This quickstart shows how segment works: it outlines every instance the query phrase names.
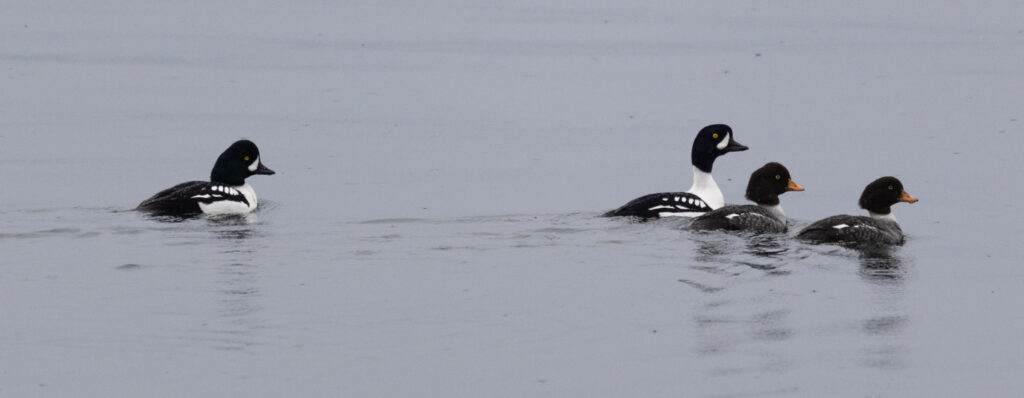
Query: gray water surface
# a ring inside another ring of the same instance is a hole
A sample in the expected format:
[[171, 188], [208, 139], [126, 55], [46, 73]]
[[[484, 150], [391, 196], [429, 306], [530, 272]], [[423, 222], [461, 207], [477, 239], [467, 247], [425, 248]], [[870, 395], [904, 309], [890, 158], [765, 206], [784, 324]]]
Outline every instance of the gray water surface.
[[[1020, 229], [1024, 74], [1024, 5], [1008, 1], [966, 5], [926, 2], [868, 4], [537, 2], [494, 4], [452, 0], [434, 4], [403, 2], [277, 4], [264, 2], [62, 4], [14, 1], [0, 18], [0, 292], [0, 396], [972, 396], [1013, 396], [1024, 387], [1019, 375], [1024, 363]], [[764, 236], [689, 232], [683, 219], [639, 224], [596, 216], [642, 194], [690, 187], [689, 148], [697, 129], [717, 122], [729, 123], [749, 150], [720, 158], [713, 172], [729, 203], [740, 203], [749, 173], [769, 160], [784, 163], [805, 190], [781, 197], [792, 224], [790, 235]], [[176, 183], [205, 178], [219, 153], [240, 136], [254, 140], [276, 175], [250, 178], [262, 202], [252, 215], [166, 222], [130, 210], [143, 199]], [[862, 214], [855, 202], [865, 184], [882, 175], [896, 175], [920, 202], [893, 207], [909, 239], [903, 247], [870, 252], [800, 243], [788, 237], [818, 218], [841, 213]]]

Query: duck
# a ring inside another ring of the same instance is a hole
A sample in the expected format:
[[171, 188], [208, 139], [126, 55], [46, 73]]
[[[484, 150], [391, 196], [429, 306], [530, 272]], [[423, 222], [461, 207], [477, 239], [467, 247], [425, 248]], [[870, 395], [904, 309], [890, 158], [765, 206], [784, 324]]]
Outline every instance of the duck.
[[211, 170], [210, 181], [195, 181], [185, 182], [159, 192], [139, 204], [136, 209], [140, 211], [163, 216], [190, 216], [202, 214], [248, 214], [258, 207], [258, 200], [254, 190], [244, 179], [256, 175], [272, 175], [276, 173], [262, 163], [258, 147], [252, 141], [243, 139], [233, 143], [220, 155]]
[[687, 192], [672, 192], [648, 194], [633, 200], [618, 208], [603, 214], [604, 217], [631, 217], [642, 220], [647, 220], [668, 217], [695, 217], [724, 206], [725, 202], [723, 194], [711, 174], [713, 165], [717, 158], [731, 152], [745, 151], [750, 148], [736, 141], [732, 128], [725, 124], [712, 124], [701, 129], [695, 137], [691, 152], [691, 161], [693, 168], [693, 184]]
[[778, 162], [769, 162], [751, 174], [747, 187], [745, 197], [757, 205], [730, 205], [719, 208], [699, 216], [690, 224], [690, 229], [701, 230], [723, 230], [746, 231], [758, 233], [783, 233], [787, 231], [787, 220], [780, 203], [779, 195], [791, 191], [804, 191], [803, 187], [793, 181], [787, 168]]
[[869, 216], [837, 215], [819, 220], [802, 229], [797, 235], [798, 239], [815, 243], [836, 243], [849, 246], [858, 246], [862, 245], [883, 246], [902, 245], [906, 238], [890, 207], [900, 202], [915, 203], [919, 200], [907, 193], [901, 181], [897, 177], [886, 176], [877, 179], [867, 185], [859, 198], [859, 206], [868, 211]]

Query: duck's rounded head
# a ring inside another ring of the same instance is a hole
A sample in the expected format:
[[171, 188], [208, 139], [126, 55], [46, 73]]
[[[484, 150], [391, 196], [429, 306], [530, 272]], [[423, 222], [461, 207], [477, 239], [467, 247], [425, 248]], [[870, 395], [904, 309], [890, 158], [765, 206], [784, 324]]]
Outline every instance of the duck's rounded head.
[[274, 175], [274, 171], [266, 167], [261, 161], [258, 147], [251, 141], [243, 139], [235, 142], [219, 156], [211, 172], [211, 182], [215, 182], [233, 186], [245, 185], [245, 178], [257, 174]]
[[891, 206], [899, 202], [916, 203], [917, 199], [906, 192], [900, 180], [891, 176], [888, 176], [877, 179], [866, 186], [859, 200], [860, 207], [865, 209], [872, 213], [883, 215], [891, 213]]
[[750, 200], [760, 205], [768, 205], [773, 206], [779, 204], [779, 195], [789, 191], [802, 191], [805, 189], [793, 181], [787, 168], [781, 164], [776, 162], [769, 162], [752, 173], [748, 183], [745, 197]]
[[693, 143], [691, 157], [693, 165], [706, 172], [710, 173], [712, 169], [713, 163], [717, 157], [729, 152], [749, 150], [747, 146], [743, 145], [736, 141], [732, 129], [728, 125], [722, 124], [714, 124], [705, 127], [698, 133]]

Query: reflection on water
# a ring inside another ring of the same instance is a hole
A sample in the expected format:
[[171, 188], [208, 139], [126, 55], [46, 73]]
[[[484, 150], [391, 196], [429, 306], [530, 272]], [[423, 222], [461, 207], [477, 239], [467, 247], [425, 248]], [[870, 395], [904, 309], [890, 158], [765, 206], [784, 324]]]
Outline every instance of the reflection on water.
[[234, 240], [243, 240], [247, 239], [252, 238], [254, 234], [254, 230], [250, 228], [243, 228], [241, 229], [230, 229], [218, 230], [212, 231], [215, 237], [219, 239]]
[[[909, 260], [898, 249], [857, 251], [841, 247], [808, 245], [784, 235], [687, 231], [680, 223], [635, 224], [584, 215], [463, 217], [454, 219], [394, 219], [330, 224], [339, 235], [319, 237], [285, 233], [271, 211], [259, 215], [156, 219], [130, 213], [112, 225], [95, 224], [95, 212], [80, 222], [33, 226], [37, 238], [68, 239], [94, 230], [103, 233], [93, 241], [144, 246], [141, 251], [111, 260], [123, 279], [148, 280], [158, 288], [190, 298], [206, 317], [182, 312], [173, 304], [163, 317], [200, 320], [170, 330], [176, 341], [220, 352], [251, 352], [276, 343], [273, 334], [288, 328], [274, 311], [282, 305], [282, 263], [317, 272], [310, 262], [351, 261], [361, 273], [424, 263], [461, 275], [471, 268], [459, 265], [485, 260], [498, 264], [519, 260], [548, 264], [545, 272], [575, 266], [560, 259], [566, 256], [577, 262], [619, 272], [644, 284], [643, 291], [667, 278], [680, 301], [662, 300], [677, 308], [673, 319], [656, 321], [680, 325], [686, 336], [669, 344], [702, 363], [702, 377], [738, 387], [751, 378], [793, 374], [807, 358], [793, 347], [810, 347], [828, 356], [843, 357], [843, 366], [884, 371], [905, 367], [908, 350], [902, 339], [911, 320], [902, 304]], [[769, 394], [771, 390], [736, 388], [736, 393]], [[795, 383], [783, 382], [776, 386], [784, 392], [796, 388]], [[9, 239], [8, 244], [35, 243]], [[516, 273], [518, 266], [498, 271]], [[390, 264], [386, 267], [364, 267], [378, 264]]]
[[[221, 215], [184, 218], [168, 217], [150, 218], [156, 221], [173, 223], [182, 227], [175, 231], [183, 234], [188, 247], [204, 246], [217, 254], [195, 265], [199, 267], [209, 267], [216, 271], [214, 280], [217, 320], [192, 331], [201, 339], [210, 342], [214, 348], [221, 350], [236, 351], [258, 344], [256, 332], [263, 327], [259, 315], [263, 308], [259, 301], [262, 297], [261, 283], [262, 275], [259, 256], [261, 247], [260, 241], [260, 224], [255, 213], [241, 215]], [[172, 242], [170, 246], [179, 247]]]
[[[738, 265], [761, 271], [768, 271], [769, 275], [786, 274], [780, 268], [792, 262], [791, 251], [792, 242], [786, 235], [774, 234], [731, 233], [714, 231], [708, 232], [701, 231], [694, 233], [693, 237], [697, 245], [695, 260], [703, 264], [696, 266], [702, 269], [720, 271], [733, 268]], [[733, 270], [729, 272], [742, 272], [742, 270]]]
[[697, 239], [696, 242], [698, 244], [696, 251], [695, 260], [702, 263], [718, 263], [720, 258], [728, 254], [731, 248], [730, 242], [719, 239]]
[[140, 212], [143, 216], [143, 217], [153, 221], [165, 223], [181, 223], [199, 218], [199, 215], [191, 216], [162, 215]]
[[902, 331], [907, 321], [906, 316], [896, 315], [891, 315], [887, 316], [881, 316], [868, 318], [863, 321], [863, 331], [865, 334], [878, 335], [891, 335]]
[[858, 249], [860, 264], [861, 262], [860, 274], [865, 280], [876, 283], [902, 283], [906, 276], [906, 271], [901, 257], [897, 255], [898, 248], [890, 247], [875, 247], [873, 248], [864, 248]]
[[901, 341], [902, 333], [909, 321], [903, 301], [905, 293], [904, 285], [908, 276], [904, 259], [899, 254], [900, 247], [885, 246], [883, 247], [860, 247], [855, 250], [860, 262], [859, 274], [862, 280], [868, 283], [872, 288], [876, 309], [874, 314], [862, 320], [860, 331], [865, 338], [868, 345], [862, 352], [864, 365], [871, 368], [888, 369], [904, 367], [905, 348]]
[[260, 311], [261, 307], [257, 301], [261, 294], [259, 287], [260, 268], [255, 261], [259, 247], [252, 239], [257, 236], [259, 223], [254, 213], [242, 215], [222, 215], [206, 217], [206, 224], [212, 234], [221, 244], [221, 252], [234, 261], [217, 266], [218, 274], [222, 277], [218, 281], [222, 295], [220, 299], [222, 307], [220, 312], [226, 324], [224, 332], [230, 332], [233, 338], [225, 341], [224, 349], [237, 350], [253, 344], [253, 331], [259, 327], [254, 316]]
[[[792, 308], [774, 299], [773, 290], [756, 287], [758, 283], [773, 280], [778, 276], [789, 274], [781, 268], [793, 263], [791, 243], [784, 234], [756, 234], [714, 231], [698, 231], [688, 236], [695, 245], [691, 264], [687, 268], [696, 272], [689, 277], [677, 280], [701, 293], [693, 311], [692, 323], [695, 327], [696, 337], [692, 342], [694, 352], [704, 361], [707, 378], [728, 380], [740, 380], [768, 373], [785, 372], [792, 367], [792, 360], [784, 347], [796, 334], [791, 321]], [[738, 357], [745, 357], [745, 361], [734, 361]], [[756, 394], [768, 394], [768, 391], [757, 391]]]
[[[807, 330], [800, 330], [794, 325], [806, 324], [806, 317], [823, 318], [822, 329], [810, 333], [835, 333], [836, 328], [853, 337], [854, 344], [845, 350], [845, 354], [864, 368], [887, 371], [905, 367], [907, 351], [903, 333], [910, 321], [904, 302], [904, 285], [908, 280], [907, 259], [901, 256], [899, 247], [850, 248], [827, 245], [810, 245], [793, 240], [786, 234], [753, 235], [740, 233], [698, 232], [689, 237], [695, 246], [688, 269], [695, 272], [677, 280], [698, 293], [699, 302], [694, 305], [692, 323], [695, 328], [694, 352], [708, 361], [708, 377], [736, 380], [767, 373], [786, 372], [794, 360], [787, 347], [795, 339], [808, 340]], [[835, 291], [835, 284], [866, 287], [869, 293], [866, 297], [834, 296], [819, 296], [819, 291]], [[808, 312], [800, 297], [825, 300], [816, 311]], [[806, 282], [797, 290], [788, 289], [793, 279], [783, 279], [794, 275]], [[832, 306], [828, 300], [838, 300], [837, 306], [856, 310], [826, 313]], [[728, 359], [746, 355], [753, 360], [741, 364]], [[844, 349], [839, 348], [836, 354], [843, 355]], [[807, 285], [807, 280], [819, 282]]]
[[211, 231], [217, 239], [228, 240], [244, 240], [252, 238], [256, 231], [254, 227], [256, 223], [256, 217], [250, 213], [245, 215], [226, 215], [207, 218], [207, 224], [211, 227]]
[[259, 328], [256, 315], [262, 308], [258, 302], [261, 292], [259, 288], [260, 273], [258, 267], [249, 263], [233, 263], [217, 266], [218, 273], [221, 277], [218, 281], [221, 295], [219, 312], [224, 323], [218, 332], [232, 333], [235, 337], [234, 341], [225, 341], [224, 349], [239, 349], [252, 344], [251, 338], [255, 330]]
[[785, 235], [771, 234], [763, 234], [759, 235], [755, 234], [748, 237], [747, 242], [747, 248], [746, 253], [761, 256], [773, 256], [786, 254], [789, 250], [789, 240]]
[[779, 341], [784, 340], [792, 336], [793, 332], [792, 328], [787, 325], [786, 320], [791, 311], [787, 309], [776, 309], [754, 314], [750, 320], [752, 337], [758, 340]]

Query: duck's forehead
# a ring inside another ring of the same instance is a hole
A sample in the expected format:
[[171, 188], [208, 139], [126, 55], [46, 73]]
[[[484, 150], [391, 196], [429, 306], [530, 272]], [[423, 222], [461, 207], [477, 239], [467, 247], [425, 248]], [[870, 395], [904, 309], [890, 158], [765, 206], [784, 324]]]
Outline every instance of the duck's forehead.
[[700, 135], [703, 135], [712, 138], [712, 136], [716, 134], [720, 136], [727, 133], [731, 133], [731, 128], [727, 125], [721, 124], [716, 125], [711, 125], [704, 128], [700, 131]]
[[761, 168], [757, 170], [758, 175], [762, 176], [766, 178], [774, 178], [774, 175], [779, 174], [783, 174], [780, 169], [772, 165], [766, 165]]
[[254, 145], [250, 143], [240, 145], [240, 153], [249, 156], [258, 156], [259, 154], [258, 148]]

